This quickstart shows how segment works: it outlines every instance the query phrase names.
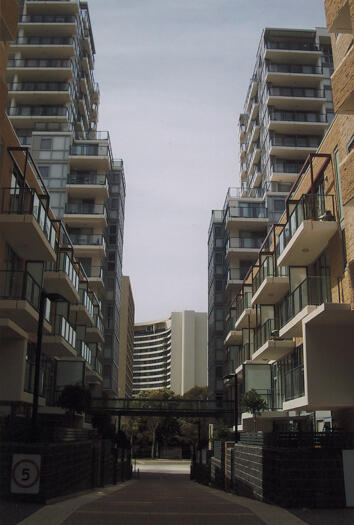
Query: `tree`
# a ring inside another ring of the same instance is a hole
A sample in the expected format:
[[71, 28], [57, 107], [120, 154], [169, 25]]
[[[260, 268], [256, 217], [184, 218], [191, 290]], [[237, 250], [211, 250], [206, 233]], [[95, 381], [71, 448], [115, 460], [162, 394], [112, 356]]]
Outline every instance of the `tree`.
[[[162, 435], [166, 438], [166, 430], [170, 429], [171, 425], [170, 418], [158, 416], [150, 416], [146, 418], [141, 418], [141, 426], [144, 425], [151, 439], [151, 457], [154, 458], [156, 454], [158, 429]], [[148, 405], [148, 400], [166, 400], [179, 399], [179, 396], [176, 396], [172, 390], [166, 388], [142, 391], [137, 395], [137, 399], [146, 399]]]
[[60, 395], [58, 401], [58, 405], [62, 408], [66, 409], [69, 413], [71, 417], [71, 422], [72, 424], [75, 412], [81, 414], [87, 410], [90, 406], [91, 398], [91, 394], [89, 390], [81, 385], [77, 384], [75, 385], [66, 385]]
[[[193, 455], [195, 455], [197, 447], [208, 441], [208, 422], [204, 419], [206, 418], [192, 417], [179, 418], [181, 434], [193, 449]], [[192, 400], [207, 400], [208, 392], [207, 387], [194, 386], [183, 395], [183, 399]]]
[[256, 416], [261, 414], [261, 412], [267, 409], [267, 405], [265, 400], [262, 397], [255, 389], [252, 389], [246, 393], [243, 397], [241, 403], [243, 408], [248, 412], [252, 413], [254, 422], [254, 431], [256, 431]]

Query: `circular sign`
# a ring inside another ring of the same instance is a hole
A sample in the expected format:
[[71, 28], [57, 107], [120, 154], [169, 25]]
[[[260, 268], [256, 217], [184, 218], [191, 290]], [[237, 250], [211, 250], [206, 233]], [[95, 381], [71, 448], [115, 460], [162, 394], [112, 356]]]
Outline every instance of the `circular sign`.
[[38, 481], [40, 476], [40, 472], [39, 465], [34, 461], [30, 459], [22, 459], [13, 464], [12, 474], [12, 478], [15, 484], [21, 488], [28, 489], [34, 486]]

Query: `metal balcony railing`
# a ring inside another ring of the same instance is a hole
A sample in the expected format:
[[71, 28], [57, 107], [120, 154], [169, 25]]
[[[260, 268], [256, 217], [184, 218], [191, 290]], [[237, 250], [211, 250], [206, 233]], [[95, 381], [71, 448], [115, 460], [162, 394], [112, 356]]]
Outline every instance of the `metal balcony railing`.
[[70, 238], [71, 240], [73, 245], [82, 245], [99, 246], [103, 246], [105, 250], [106, 245], [104, 236], [99, 234], [74, 234], [70, 233]]
[[292, 147], [302, 148], [300, 147], [307, 148], [317, 148], [321, 142], [322, 137], [318, 136], [313, 136], [309, 135], [309, 136], [303, 135], [305, 136], [289, 135], [276, 135], [270, 138], [270, 144], [273, 146], [289, 147], [294, 148]]
[[51, 92], [55, 91], [62, 92], [70, 90], [70, 84], [63, 82], [9, 82], [8, 85], [8, 91], [41, 91], [45, 92], [49, 91]]
[[313, 112], [297, 111], [274, 111], [268, 113], [269, 120], [274, 121], [298, 122], [317, 123], [327, 123], [328, 119], [326, 114], [321, 114]]
[[267, 218], [267, 209], [263, 206], [250, 206], [244, 205], [246, 206], [233, 206], [228, 208], [226, 214], [228, 219], [239, 218]]
[[32, 68], [72, 68], [72, 61], [69, 59], [35, 59], [30, 58], [26, 59], [8, 59], [8, 68], [14, 68], [16, 67], [21, 68], [25, 67]]
[[77, 339], [76, 342], [76, 348], [78, 355], [84, 359], [87, 363], [91, 365], [92, 361], [92, 353], [89, 347], [84, 341]]
[[304, 88], [298, 87], [281, 87], [273, 86], [267, 88], [268, 95], [271, 96], [292, 97], [305, 98], [325, 98], [325, 92], [324, 90], [308, 87]]
[[304, 308], [309, 305], [319, 305], [325, 302], [331, 302], [331, 295], [330, 280], [329, 276], [310, 276], [301, 283], [289, 294], [288, 294], [280, 304], [279, 312], [280, 316], [280, 329]]
[[80, 172], [78, 173], [72, 173], [68, 175], [67, 180], [67, 184], [74, 185], [90, 185], [107, 186], [107, 179], [106, 175], [102, 174]]
[[298, 228], [304, 220], [312, 220], [317, 221], [324, 217], [327, 212], [332, 219], [335, 220], [334, 201], [334, 195], [308, 194], [304, 194], [296, 204], [290, 215], [288, 220], [278, 237], [277, 252], [279, 256], [283, 252], [287, 245], [294, 235]]
[[261, 238], [242, 238], [232, 237], [227, 240], [226, 246], [226, 250], [233, 249], [259, 249], [261, 246], [263, 241], [263, 237]]
[[104, 144], [74, 144], [70, 149], [70, 155], [75, 156], [109, 156], [110, 154], [109, 146]]
[[93, 316], [94, 318], [94, 306], [86, 290], [82, 288], [80, 288], [79, 292], [81, 304], [84, 306], [92, 318]]
[[319, 47], [311, 42], [286, 41], [273, 41], [269, 40], [265, 42], [265, 48], [267, 49], [288, 50], [313, 51], [319, 51]]
[[107, 213], [105, 205], [101, 204], [79, 203], [67, 203], [65, 207], [65, 214], [74, 214], [97, 215], [102, 215], [107, 216]]
[[13, 187], [11, 188], [2, 188], [0, 191], [0, 213], [2, 214], [33, 215], [38, 224], [48, 241], [51, 247], [55, 250], [56, 236], [56, 231], [39, 196], [33, 188], [25, 188]]
[[227, 276], [228, 281], [231, 280], [236, 280], [243, 281], [244, 278], [248, 270], [249, 269], [240, 268], [236, 268], [232, 267], [228, 269]]
[[77, 20], [75, 16], [51, 15], [37, 15], [31, 14], [33, 15], [22, 15], [19, 20], [19, 23], [38, 23], [42, 24], [53, 23], [57, 24], [58, 23], [65, 23], [76, 24]]
[[80, 278], [77, 270], [73, 263], [71, 258], [68, 253], [63, 251], [59, 251], [56, 262], [54, 263], [46, 262], [46, 271], [63, 271], [69, 278], [77, 292], [79, 292], [79, 282]]
[[276, 64], [270, 63], [266, 65], [266, 72], [287, 73], [300, 74], [321, 75], [323, 72], [322, 67], [318, 66], [295, 64]]
[[8, 116], [33, 116], [38, 117], [47, 116], [51, 117], [56, 116], [68, 116], [68, 108], [64, 106], [17, 106], [8, 108], [7, 112]]
[[76, 40], [72, 37], [56, 36], [39, 36], [18, 36], [14, 44], [21, 45], [74, 45]]

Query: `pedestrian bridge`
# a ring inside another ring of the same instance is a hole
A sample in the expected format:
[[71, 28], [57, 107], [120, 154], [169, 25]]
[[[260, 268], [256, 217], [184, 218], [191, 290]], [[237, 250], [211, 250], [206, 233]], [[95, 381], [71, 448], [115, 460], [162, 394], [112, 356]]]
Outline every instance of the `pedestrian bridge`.
[[139, 416], [160, 416], [189, 417], [211, 417], [218, 418], [233, 413], [234, 407], [233, 401], [171, 399], [167, 400], [163, 399], [137, 399], [115, 398], [111, 399], [103, 398], [93, 398], [91, 401], [91, 411], [102, 410], [112, 415]]

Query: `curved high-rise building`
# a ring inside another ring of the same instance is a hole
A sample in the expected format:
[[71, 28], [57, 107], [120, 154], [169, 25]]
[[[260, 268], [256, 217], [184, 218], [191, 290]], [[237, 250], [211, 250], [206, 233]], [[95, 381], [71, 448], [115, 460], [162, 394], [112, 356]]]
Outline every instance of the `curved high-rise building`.
[[136, 395], [139, 391], [163, 388], [170, 388], [177, 394], [182, 394], [195, 386], [207, 386], [207, 314], [193, 311], [172, 312], [166, 319], [156, 321], [137, 323], [134, 328], [134, 358], [133, 381], [133, 394]]

